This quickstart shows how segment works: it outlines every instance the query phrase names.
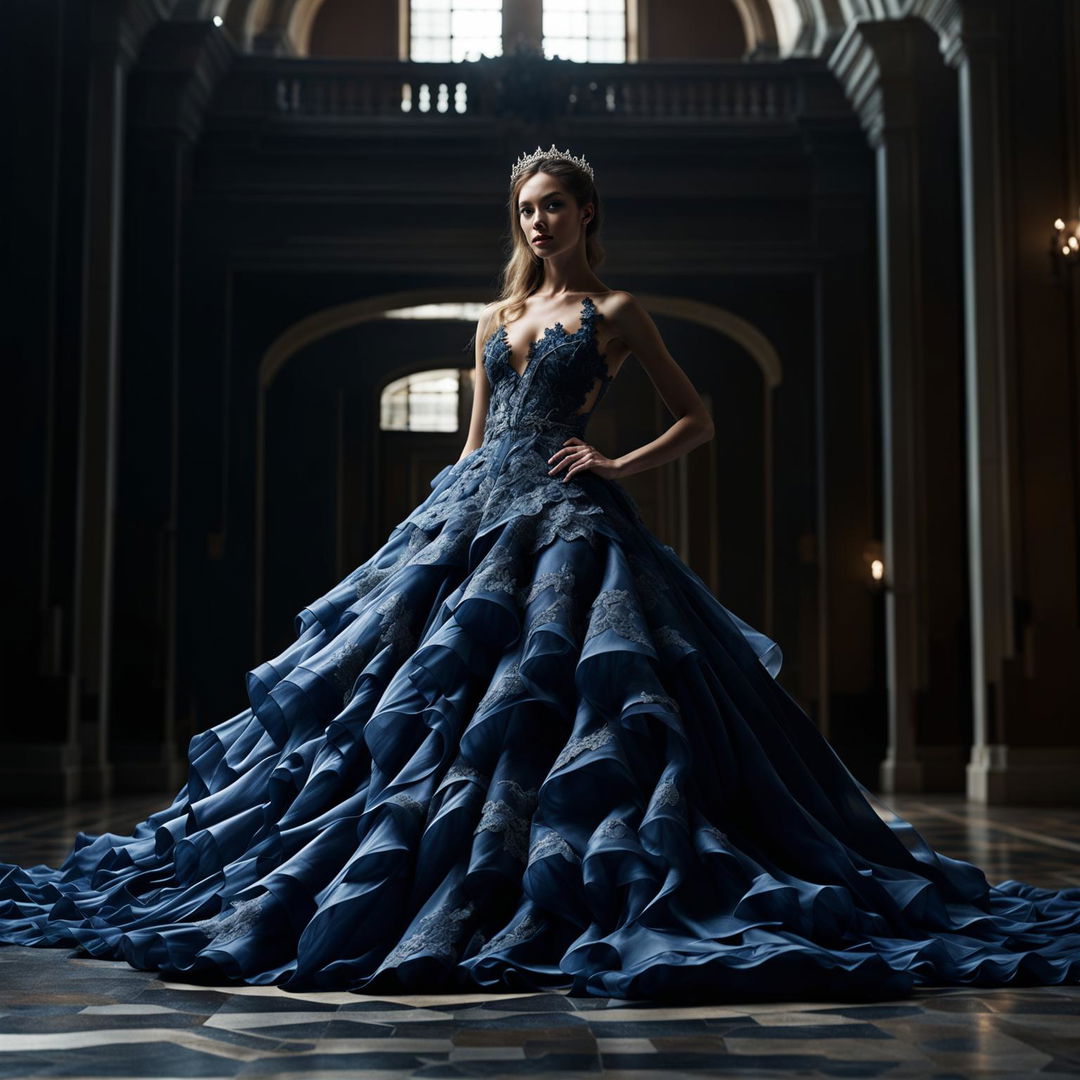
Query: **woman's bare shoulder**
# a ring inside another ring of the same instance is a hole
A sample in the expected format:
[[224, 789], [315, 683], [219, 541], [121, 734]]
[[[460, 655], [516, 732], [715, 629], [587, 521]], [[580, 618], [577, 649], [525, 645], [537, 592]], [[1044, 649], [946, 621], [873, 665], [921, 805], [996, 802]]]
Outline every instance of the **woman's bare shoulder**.
[[610, 322], [615, 322], [625, 313], [641, 307], [636, 298], [628, 290], [612, 289], [598, 296], [598, 308]]
[[484, 304], [479, 313], [477, 320], [477, 332], [482, 338], [487, 336], [494, 328], [495, 324], [495, 320], [500, 307], [500, 302], [496, 300], [488, 303]]

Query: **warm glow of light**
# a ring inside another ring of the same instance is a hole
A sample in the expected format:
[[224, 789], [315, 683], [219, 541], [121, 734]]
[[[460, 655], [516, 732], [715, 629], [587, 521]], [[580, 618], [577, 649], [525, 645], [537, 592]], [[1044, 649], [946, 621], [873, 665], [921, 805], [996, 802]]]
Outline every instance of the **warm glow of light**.
[[219, 15], [215, 15], [212, 20], [214, 25], [217, 27], [221, 27], [224, 22], [223, 18]]
[[870, 565], [872, 578], [876, 581], [882, 581], [884, 574], [884, 565], [882, 560], [878, 559], [872, 560]]
[[1064, 220], [1059, 217], [1054, 222], [1054, 227], [1056, 230], [1060, 230], [1064, 229], [1065, 225]]

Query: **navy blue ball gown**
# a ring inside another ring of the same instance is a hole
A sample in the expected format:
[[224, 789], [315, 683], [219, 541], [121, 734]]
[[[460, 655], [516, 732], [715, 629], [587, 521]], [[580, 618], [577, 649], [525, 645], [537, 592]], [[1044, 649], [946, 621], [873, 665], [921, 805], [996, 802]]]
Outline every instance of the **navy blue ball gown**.
[[990, 886], [979, 868], [934, 852], [906, 821], [879, 812], [799, 706], [775, 680], [782, 658], [776, 643], [735, 616], [647, 525], [622, 485], [591, 472], [549, 476], [547, 459], [571, 434], [580, 436], [610, 380], [593, 326], [602, 316], [586, 298], [576, 333], [557, 324], [531, 345], [523, 373], [514, 370], [504, 326], [483, 345], [492, 393], [482, 446], [435, 475], [431, 491], [366, 562], [298, 614], [294, 644], [247, 674], [248, 708], [190, 740], [188, 780], [170, 805], [137, 824], [130, 836], [80, 833], [61, 867], [0, 865], [0, 941], [30, 945], [67, 945], [186, 981], [279, 985], [288, 990], [396, 991], [566, 989], [571, 993], [649, 999], [900, 995], [918, 985], [1062, 984], [1080, 982], [1080, 889], [1048, 890], [1013, 881]]

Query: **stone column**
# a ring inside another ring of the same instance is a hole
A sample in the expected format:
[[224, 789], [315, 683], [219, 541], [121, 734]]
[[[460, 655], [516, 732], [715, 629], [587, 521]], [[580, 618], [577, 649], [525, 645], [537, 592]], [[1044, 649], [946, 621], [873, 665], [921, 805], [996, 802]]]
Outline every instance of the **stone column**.
[[1017, 295], [1010, 244], [1016, 232], [1011, 155], [1014, 136], [1009, 127], [1010, 75], [1015, 58], [1009, 51], [1008, 20], [1027, 14], [1007, 0], [959, 3], [959, 16], [940, 26], [942, 53], [958, 72], [965, 295], [968, 499], [971, 589], [973, 740], [967, 771], [967, 794], [974, 801], [995, 803], [1076, 800], [1076, 748], [1016, 744], [1015, 736], [1032, 704], [1027, 698], [1016, 606], [1023, 586], [1017, 579], [1023, 528], [1020, 503], [1019, 384], [1016, 336], [1011, 316]]
[[926, 632], [922, 593], [921, 536], [924, 518], [920, 501], [924, 447], [920, 365], [924, 349], [922, 310], [919, 149], [918, 82], [922, 61], [934, 48], [933, 35], [921, 20], [911, 18], [879, 22], [859, 22], [849, 25], [829, 61], [860, 118], [877, 159], [878, 262], [880, 331], [881, 401], [887, 676], [888, 750], [880, 769], [880, 787], [884, 792], [922, 791], [923, 773], [917, 752], [917, 695], [926, 682], [924, 654]]
[[117, 787], [124, 790], [175, 791], [184, 779], [186, 764], [178, 728], [178, 557], [180, 453], [180, 353], [182, 245], [191, 156], [213, 88], [235, 59], [230, 40], [209, 22], [164, 22], [148, 36], [130, 85], [127, 217], [132, 235], [126, 249], [131, 262], [124, 281], [123, 457], [120, 463], [120, 517], [113, 661], [116, 686], [111, 747]]
[[111, 685], [112, 596], [118, 405], [118, 312], [122, 208], [125, 92], [131, 40], [112, 10], [98, 6], [92, 15], [88, 95], [89, 118], [86, 162], [86, 226], [83, 273], [84, 307], [78, 429], [78, 468], [76, 487], [75, 589], [73, 611], [73, 660], [68, 713], [82, 743], [81, 796], [107, 795], [113, 785], [108, 748]]

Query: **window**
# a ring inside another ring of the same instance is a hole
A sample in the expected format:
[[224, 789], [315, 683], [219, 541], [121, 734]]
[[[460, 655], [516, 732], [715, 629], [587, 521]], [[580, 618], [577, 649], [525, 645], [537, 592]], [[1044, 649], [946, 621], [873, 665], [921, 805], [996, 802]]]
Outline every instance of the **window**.
[[[533, 13], [541, 14], [542, 41], [533, 43], [545, 56], [580, 61], [625, 63], [627, 59], [627, 35], [626, 0], [505, 0], [515, 25], [526, 13], [525, 25], [532, 24]], [[416, 62], [458, 62], [502, 55], [503, 0], [409, 0], [409, 57]], [[522, 7], [532, 8], [532, 12], [521, 12]]]
[[439, 432], [456, 432], [459, 428], [458, 411], [461, 374], [458, 369], [448, 368], [416, 372], [387, 384], [382, 393], [380, 401], [380, 429], [385, 430]]
[[415, 61], [434, 62], [458, 62], [479, 59], [482, 52], [485, 56], [499, 56], [502, 51], [502, 0], [410, 0], [410, 58]]
[[544, 56], [584, 62], [626, 62], [626, 0], [543, 0], [542, 47]]

